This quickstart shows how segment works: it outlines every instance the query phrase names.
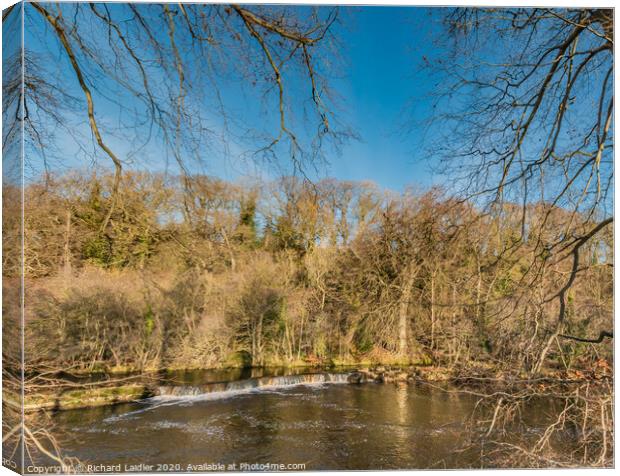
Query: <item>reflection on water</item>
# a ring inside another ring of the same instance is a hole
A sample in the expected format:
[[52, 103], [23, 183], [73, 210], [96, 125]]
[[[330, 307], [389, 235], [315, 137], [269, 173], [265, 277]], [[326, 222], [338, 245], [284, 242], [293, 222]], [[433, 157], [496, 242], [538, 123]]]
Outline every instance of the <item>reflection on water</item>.
[[177, 396], [169, 398], [157, 398], [134, 404], [61, 412], [55, 416], [56, 432], [66, 452], [84, 461], [99, 464], [180, 463], [183, 471], [189, 464], [250, 463], [305, 464], [307, 470], [330, 469], [396, 469], [440, 467], [475, 467], [480, 465], [479, 451], [456, 452], [467, 443], [466, 423], [476, 404], [474, 397], [413, 385], [365, 384], [359, 385], [323, 383], [288, 387], [265, 387], [242, 393], [232, 393], [225, 398], [210, 399], [199, 396]]

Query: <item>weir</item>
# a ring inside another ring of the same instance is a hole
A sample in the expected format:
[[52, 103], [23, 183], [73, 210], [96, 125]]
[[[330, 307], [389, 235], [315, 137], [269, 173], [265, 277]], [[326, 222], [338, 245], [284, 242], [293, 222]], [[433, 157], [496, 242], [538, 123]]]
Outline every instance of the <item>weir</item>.
[[157, 396], [162, 397], [185, 397], [206, 395], [223, 396], [227, 394], [235, 394], [247, 392], [262, 388], [281, 388], [302, 385], [315, 385], [333, 383], [347, 383], [349, 375], [344, 373], [317, 373], [313, 374], [309, 374], [282, 376], [277, 376], [254, 378], [228, 382], [209, 383], [200, 385], [166, 385], [158, 387]]

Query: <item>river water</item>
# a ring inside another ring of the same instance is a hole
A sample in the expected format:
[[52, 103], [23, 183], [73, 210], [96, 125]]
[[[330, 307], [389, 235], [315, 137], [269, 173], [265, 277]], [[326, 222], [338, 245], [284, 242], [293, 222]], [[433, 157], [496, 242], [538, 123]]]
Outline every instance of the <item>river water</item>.
[[[60, 412], [54, 416], [54, 432], [66, 455], [77, 457], [83, 463], [114, 465], [121, 464], [121, 470], [131, 469], [133, 465], [155, 465], [151, 470], [185, 471], [199, 469], [234, 469], [256, 469], [265, 464], [304, 465], [306, 470], [337, 469], [385, 469], [488, 467], [492, 462], [484, 460], [484, 450], [478, 442], [467, 450], [460, 451], [470, 444], [472, 434], [468, 425], [478, 399], [474, 396], [422, 384], [347, 384], [345, 376], [323, 374], [319, 376], [265, 377], [236, 380], [232, 383], [214, 383], [204, 376], [194, 376], [191, 382], [161, 385], [160, 396], [136, 403]], [[535, 433], [544, 428], [548, 406], [544, 403], [531, 410], [529, 431]]]

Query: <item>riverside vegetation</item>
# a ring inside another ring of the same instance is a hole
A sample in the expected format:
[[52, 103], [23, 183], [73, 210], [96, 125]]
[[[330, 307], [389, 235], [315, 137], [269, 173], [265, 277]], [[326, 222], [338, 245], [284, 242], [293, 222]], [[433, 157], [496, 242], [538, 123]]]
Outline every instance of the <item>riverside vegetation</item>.
[[[438, 188], [418, 195], [411, 191], [399, 195], [380, 190], [372, 184], [325, 180], [315, 185], [289, 177], [267, 186], [234, 184], [206, 176], [193, 178], [194, 200], [186, 200], [175, 180], [145, 173], [130, 173], [125, 177], [109, 230], [102, 232], [100, 226], [108, 207], [106, 191], [112, 178], [105, 175], [84, 176], [76, 173], [28, 186], [26, 192], [25, 254], [28, 370], [70, 369], [75, 372], [154, 370], [165, 368], [205, 368], [237, 366], [379, 363], [417, 363], [456, 366], [478, 361], [526, 373], [541, 367], [540, 358], [557, 314], [558, 302], [548, 299], [572, 264], [544, 248], [558, 237], [537, 234], [539, 220], [563, 220], [563, 210], [536, 203], [528, 209], [527, 238], [520, 242], [521, 208], [506, 206], [500, 219], [478, 213], [474, 206], [445, 198]], [[611, 327], [611, 230], [582, 249], [583, 261], [591, 265], [578, 276], [568, 295], [566, 333], [584, 337]], [[546, 362], [569, 371], [593, 365], [598, 359], [610, 359], [611, 347], [560, 339], [554, 341]], [[16, 270], [18, 254], [6, 249], [4, 268]], [[546, 234], [564, 232], [545, 227]], [[585, 221], [579, 225], [585, 230], [592, 225]]]
[[[540, 363], [560, 305], [550, 298], [573, 263], [545, 247], [564, 231], [545, 227], [545, 234], [538, 234], [540, 220], [563, 220], [564, 210], [534, 203], [528, 210], [527, 238], [520, 240], [521, 208], [507, 205], [498, 219], [478, 212], [474, 206], [445, 198], [439, 190], [398, 194], [380, 190], [372, 184], [325, 180], [315, 185], [289, 177], [265, 186], [229, 183], [206, 176], [193, 178], [194, 200], [185, 199], [176, 180], [145, 173], [127, 173], [108, 229], [102, 232], [100, 226], [108, 207], [106, 190], [112, 178], [105, 175], [86, 176], [75, 173], [26, 187], [25, 247], [27, 335], [27, 370], [69, 369], [75, 373], [143, 371], [170, 368], [363, 364], [433, 364], [452, 367], [476, 362], [528, 373], [550, 365], [566, 370], [581, 370], [610, 357], [611, 347], [558, 338]], [[564, 333], [587, 338], [611, 327], [612, 285], [612, 230], [605, 230], [581, 250], [582, 261], [590, 266], [578, 275], [569, 293]], [[17, 271], [17, 250], [6, 249], [3, 269]], [[579, 226], [585, 230], [592, 226], [585, 219]], [[8, 285], [4, 293], [16, 292]]]

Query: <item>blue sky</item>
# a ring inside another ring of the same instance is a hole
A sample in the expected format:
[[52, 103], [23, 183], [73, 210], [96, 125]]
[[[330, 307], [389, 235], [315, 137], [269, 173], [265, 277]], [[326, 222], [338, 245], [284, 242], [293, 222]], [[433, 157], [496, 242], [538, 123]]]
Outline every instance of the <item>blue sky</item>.
[[414, 126], [409, 128], [413, 113], [428, 114], [429, 99], [425, 96], [433, 87], [432, 79], [420, 70], [421, 45], [431, 46], [427, 32], [419, 27], [430, 20], [428, 10], [419, 8], [367, 7], [348, 11], [353, 20], [342, 33], [345, 47], [343, 54], [347, 59], [350, 68], [342, 82], [342, 90], [348, 102], [347, 118], [359, 135], [360, 141], [351, 143], [343, 151], [342, 157], [333, 160], [331, 170], [336, 177], [354, 180], [372, 179], [384, 187], [400, 191], [408, 184], [427, 186], [434, 180], [422, 152], [422, 131]]
[[[423, 153], [424, 139], [422, 130], [414, 124], [416, 120], [425, 118], [429, 111], [430, 100], [427, 94], [433, 90], [433, 80], [420, 70], [422, 53], [430, 55], [432, 46], [429, 32], [432, 24], [428, 9], [401, 7], [341, 7], [340, 22], [333, 26], [333, 31], [340, 41], [341, 73], [331, 80], [331, 86], [342, 99], [336, 112], [340, 121], [350, 127], [358, 137], [347, 142], [339, 152], [328, 152], [329, 163], [315, 173], [309, 169], [308, 176], [313, 179], [328, 177], [358, 181], [370, 180], [385, 188], [401, 192], [410, 185], [426, 188], [437, 182]], [[245, 161], [238, 165], [234, 159], [219, 162], [221, 173], [228, 177], [247, 170]], [[242, 109], [249, 99], [245, 98], [238, 107]], [[257, 115], [256, 121], [264, 120]]]
[[[351, 128], [358, 138], [345, 144], [338, 155], [334, 150], [327, 150], [328, 164], [308, 173], [311, 178], [334, 177], [347, 180], [372, 180], [382, 187], [402, 191], [409, 183], [426, 187], [433, 183], [434, 179], [421, 151], [421, 134], [417, 128], [411, 127], [412, 111], [423, 114], [428, 113], [428, 103], [424, 96], [434, 87], [429, 77], [419, 72], [421, 51], [431, 47], [429, 35], [420, 26], [429, 24], [428, 10], [421, 8], [393, 7], [342, 8], [339, 24], [334, 25], [336, 36], [340, 39], [342, 64], [336, 77], [331, 79], [331, 86], [342, 98], [337, 114], [340, 121]], [[207, 159], [207, 173], [234, 180], [244, 175], [265, 175], [264, 170], [239, 158], [247, 146], [239, 144], [237, 139], [227, 138], [227, 147], [213, 147]], [[117, 136], [106, 134], [106, 141], [131, 164], [131, 132], [114, 125], [119, 115], [117, 107], [105, 98], [96, 98], [96, 113], [99, 121], [119, 130]], [[59, 148], [62, 154], [62, 167], [89, 167], [97, 153], [95, 146], [86, 151], [76, 145], [75, 140], [66, 132], [60, 132]], [[251, 106], [256, 100], [232, 90], [227, 93], [225, 84], [224, 93], [232, 110], [249, 123], [266, 121], [258, 107]], [[155, 140], [139, 153], [149, 157], [147, 161], [153, 168], [167, 168], [172, 162]], [[64, 76], [65, 85], [73, 83], [74, 94], [78, 96], [80, 91], [68, 62], [56, 53], [59, 62], [48, 67], [50, 76]], [[39, 24], [31, 23], [31, 32], [26, 41], [33, 51], [48, 48], [53, 53], [59, 49], [45, 44], [49, 37]], [[71, 133], [81, 134], [88, 144], [89, 131], [86, 116], [78, 114], [72, 118]], [[273, 171], [268, 171], [266, 176], [273, 176]], [[33, 14], [31, 18], [36, 22], [38, 17]]]
[[[333, 54], [319, 44], [317, 69], [340, 98], [334, 106], [336, 117], [359, 137], [344, 144], [339, 153], [328, 145], [323, 149], [328, 164], [303, 170], [310, 179], [333, 177], [344, 180], [372, 181], [381, 187], [400, 192], [410, 185], [421, 190], [440, 183], [457, 192], [472, 163], [461, 164], [452, 154], [456, 142], [463, 142], [470, 131], [464, 114], [477, 110], [479, 100], [490, 91], [475, 91], [475, 86], [459, 90], [457, 96], [440, 101], [437, 112], [452, 116], [428, 131], [422, 124], [432, 116], [431, 95], [444, 88], [423, 67], [428, 60], [451, 71], [474, 79], [478, 72], [492, 75], [498, 72], [489, 64], [501, 62], [507, 54], [522, 51], [520, 43], [499, 44], [494, 30], [457, 38], [472, 50], [458, 49], [458, 57], [452, 57], [447, 46], [437, 47], [436, 40], [447, 36], [436, 9], [416, 7], [341, 7], [340, 20], [331, 27], [338, 42]], [[258, 161], [255, 152], [268, 143], [280, 132], [275, 78], [258, 43], [249, 35], [238, 16], [232, 15], [229, 23], [211, 19], [210, 28], [217, 29], [217, 47], [196, 48], [189, 35], [181, 39], [187, 82], [194, 85], [184, 101], [201, 122], [201, 140], [183, 142], [197, 147], [182, 150], [189, 172], [213, 175], [230, 181], [251, 178], [271, 179], [292, 173], [290, 149], [284, 140], [277, 145], [275, 164]], [[146, 106], [98, 69], [100, 60], [116, 66], [110, 47], [112, 36], [103, 22], [94, 21], [88, 6], [76, 11], [75, 4], [62, 3], [63, 17], [76, 19], [80, 36], [94, 53], [79, 58], [95, 97], [95, 115], [103, 130], [104, 140], [125, 163], [125, 170], [142, 169], [180, 173], [171, 154], [172, 146], [164, 147], [162, 137], [156, 135], [143, 147], [138, 147], [148, 136], [148, 126], [136, 126], [136, 117], [144, 119]], [[92, 139], [84, 104], [84, 98], [66, 54], [32, 6], [26, 20], [26, 43], [31, 55], [45, 70], [36, 72], [74, 96], [78, 107], [63, 109], [64, 99], [52, 108], [62, 115], [61, 125], [44, 125], [45, 133], [57, 132], [55, 143], [46, 137], [47, 154], [57, 156], [51, 170], [59, 172], [72, 168], [110, 167], [110, 161]], [[163, 106], [173, 110], [178, 93], [178, 75], [175, 67], [162, 68], [139, 27], [127, 4], [117, 3], [106, 6], [144, 60], [150, 80]], [[317, 117], [304, 121], [305, 113], [314, 111], [309, 78], [298, 54], [282, 68], [287, 98], [287, 119], [298, 138], [308, 146], [318, 126]], [[580, 86], [583, 99], [578, 106], [570, 108], [566, 114], [567, 129], [558, 143], [560, 147], [582, 134], [585, 114], [596, 114], [597, 93], [588, 81]], [[522, 148], [527, 161], [534, 161], [550, 123], [539, 114], [536, 128]], [[141, 5], [142, 14], [157, 30], [162, 44], [169, 42], [161, 5]], [[565, 179], [561, 163], [544, 177], [552, 190]], [[452, 176], [431, 174], [431, 169], [439, 167], [442, 155], [450, 160]], [[139, 79], [137, 68], [126, 60], [124, 81]], [[299, 19], [307, 19], [308, 7], [268, 7], [295, 9]], [[229, 126], [217, 106], [219, 97], [223, 100]], [[599, 39], [593, 35], [579, 44], [582, 48]], [[516, 185], [511, 200], [520, 200], [521, 189]], [[495, 168], [485, 178], [496, 179], [501, 170]], [[40, 165], [33, 168], [32, 178], [43, 172]], [[197, 132], [194, 121], [182, 130]], [[30, 102], [30, 113], [36, 117], [37, 109]], [[611, 168], [606, 166], [605, 178], [611, 177]], [[468, 50], [475, 61], [467, 64]], [[29, 149], [28, 154], [36, 158], [37, 152]], [[329, 9], [321, 9], [321, 15], [327, 16]], [[171, 50], [163, 53], [173, 58]]]

